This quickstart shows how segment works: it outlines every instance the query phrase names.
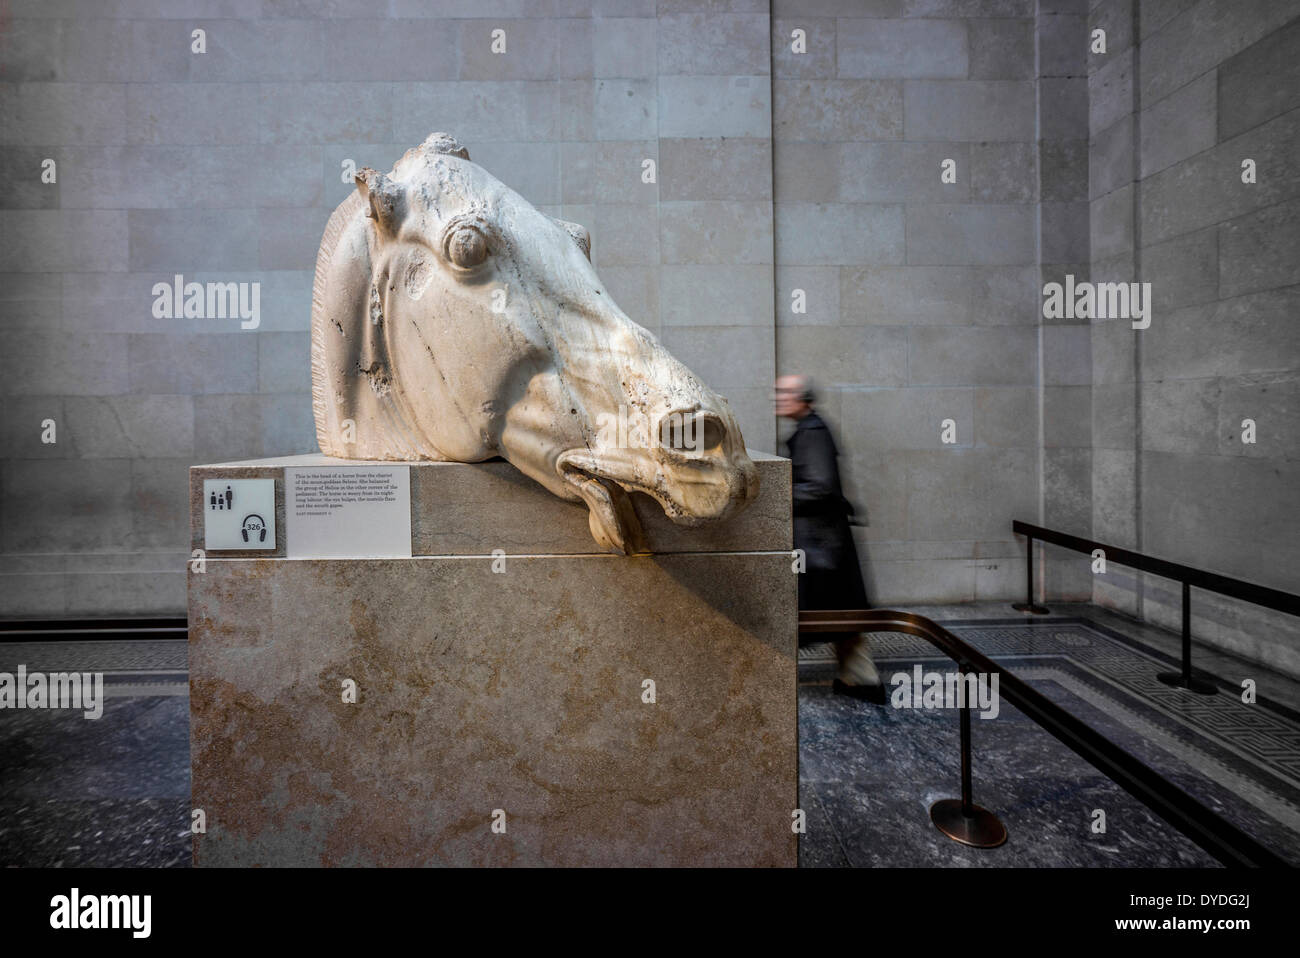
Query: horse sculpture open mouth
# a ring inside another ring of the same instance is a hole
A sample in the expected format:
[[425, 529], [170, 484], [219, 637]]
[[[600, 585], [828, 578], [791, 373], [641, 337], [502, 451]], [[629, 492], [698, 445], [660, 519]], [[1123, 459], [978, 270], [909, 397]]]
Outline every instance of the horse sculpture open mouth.
[[447, 134], [436, 133], [404, 156], [387, 175], [365, 168], [356, 175], [357, 190], [335, 210], [326, 228], [315, 271], [312, 326], [313, 400], [319, 444], [327, 455], [354, 459], [480, 461], [500, 455], [554, 494], [587, 505], [592, 536], [604, 549], [628, 555], [649, 551], [629, 493], [641, 492], [655, 499], [673, 522], [690, 527], [727, 518], [757, 496], [758, 478], [731, 408], [614, 303], [590, 264], [590, 237], [582, 226], [548, 217], [470, 160], [468, 153]]

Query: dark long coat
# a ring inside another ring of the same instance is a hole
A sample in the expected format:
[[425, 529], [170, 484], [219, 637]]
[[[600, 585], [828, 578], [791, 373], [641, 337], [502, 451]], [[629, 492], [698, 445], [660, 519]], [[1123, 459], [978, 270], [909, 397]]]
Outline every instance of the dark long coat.
[[843, 495], [837, 460], [838, 452], [828, 427], [814, 411], [800, 420], [787, 442], [787, 455], [792, 461], [794, 547], [806, 551], [807, 570], [799, 576], [799, 609], [867, 609], [869, 605], [849, 521], [854, 509]]

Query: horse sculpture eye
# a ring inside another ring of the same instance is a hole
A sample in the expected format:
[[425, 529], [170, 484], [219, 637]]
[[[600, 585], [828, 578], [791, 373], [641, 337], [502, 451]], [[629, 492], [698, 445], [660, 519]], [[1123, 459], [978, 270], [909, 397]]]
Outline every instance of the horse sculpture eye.
[[476, 267], [485, 261], [489, 252], [486, 239], [480, 231], [472, 227], [465, 226], [451, 231], [446, 243], [447, 258], [458, 267], [464, 269]]

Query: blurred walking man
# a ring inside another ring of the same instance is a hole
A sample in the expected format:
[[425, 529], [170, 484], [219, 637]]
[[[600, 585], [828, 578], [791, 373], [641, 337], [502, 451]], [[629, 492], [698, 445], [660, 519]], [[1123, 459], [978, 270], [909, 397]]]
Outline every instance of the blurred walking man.
[[[814, 410], [815, 394], [809, 377], [788, 374], [777, 379], [775, 390], [776, 413], [797, 423], [787, 443], [787, 454], [792, 462], [794, 547], [805, 552], [806, 571], [799, 576], [799, 610], [856, 610], [870, 608], [850, 528], [853, 507], [842, 494], [837, 449], [828, 427]], [[830, 633], [818, 638], [834, 642], [840, 670], [833, 684], [836, 692], [882, 704], [886, 701], [884, 686], [871, 658], [866, 633]]]

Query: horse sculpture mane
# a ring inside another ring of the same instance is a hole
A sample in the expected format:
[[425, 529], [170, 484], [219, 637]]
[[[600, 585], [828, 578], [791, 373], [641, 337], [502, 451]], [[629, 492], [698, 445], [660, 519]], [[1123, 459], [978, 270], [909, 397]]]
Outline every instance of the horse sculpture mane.
[[687, 526], [725, 519], [756, 496], [759, 480], [729, 406], [615, 305], [590, 264], [590, 237], [582, 226], [548, 217], [470, 160], [468, 152], [446, 133], [436, 133], [404, 155], [387, 175], [366, 167], [355, 175], [357, 190], [341, 203], [327, 223], [317, 260], [312, 303], [312, 395], [318, 442], [326, 455], [351, 459], [479, 462], [500, 455], [559, 497], [587, 504], [592, 535], [603, 548], [624, 554], [647, 551], [628, 493], [641, 491], [657, 500], [672, 521]]

